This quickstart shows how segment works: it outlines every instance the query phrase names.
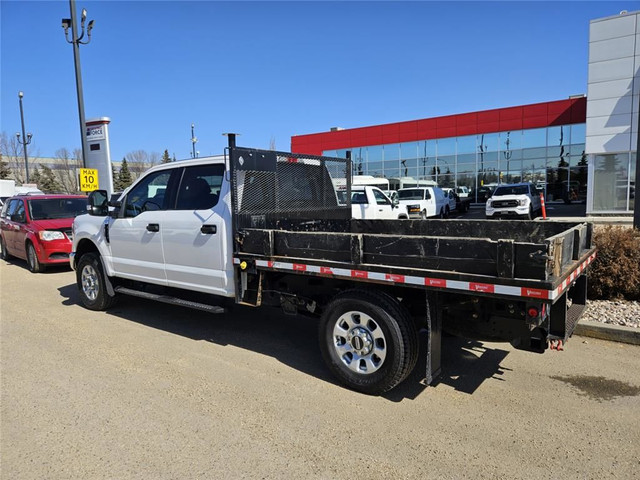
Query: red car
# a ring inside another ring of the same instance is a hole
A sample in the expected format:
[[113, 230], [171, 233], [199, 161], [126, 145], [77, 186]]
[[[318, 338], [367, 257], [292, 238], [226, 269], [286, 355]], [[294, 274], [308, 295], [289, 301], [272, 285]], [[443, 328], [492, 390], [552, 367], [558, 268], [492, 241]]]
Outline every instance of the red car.
[[81, 214], [87, 213], [87, 197], [78, 195], [20, 195], [9, 198], [5, 203], [0, 214], [0, 255], [3, 260], [7, 260], [12, 256], [26, 260], [30, 271], [35, 273], [43, 271], [47, 265], [60, 264], [68, 264], [72, 245], [72, 224], [75, 217]]

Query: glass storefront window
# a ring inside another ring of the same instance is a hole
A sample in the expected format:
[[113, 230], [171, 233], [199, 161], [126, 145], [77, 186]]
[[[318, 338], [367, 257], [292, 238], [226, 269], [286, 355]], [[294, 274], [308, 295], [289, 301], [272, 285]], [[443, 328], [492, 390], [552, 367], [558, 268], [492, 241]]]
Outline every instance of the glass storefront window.
[[637, 155], [636, 153], [631, 153], [631, 157], [630, 161], [631, 163], [630, 178], [629, 201], [629, 211], [635, 211], [635, 205], [637, 192], [636, 177], [636, 169], [638, 168]]
[[382, 176], [383, 172], [383, 163], [381, 162], [368, 162], [366, 170], [366, 174], [376, 176]]
[[586, 140], [586, 124], [575, 124], [571, 126], [571, 141], [575, 144], [580, 143], [584, 143]]
[[436, 140], [427, 140], [419, 142], [418, 150], [418, 158], [432, 158], [436, 156]]
[[459, 154], [457, 155], [457, 159], [458, 163], [471, 163], [475, 164], [476, 159], [476, 155], [475, 153], [472, 153], [468, 154]]
[[383, 146], [384, 155], [384, 159], [385, 161], [392, 160], [398, 160], [400, 157], [400, 148], [399, 144], [388, 144]]
[[546, 139], [547, 135], [546, 128], [541, 128], [537, 129], [523, 130], [522, 144], [523, 148], [531, 148], [542, 147], [546, 146]]
[[410, 142], [408, 143], [404, 143], [400, 144], [400, 158], [405, 159], [413, 159], [419, 157], [418, 148], [418, 142]]
[[630, 156], [627, 152], [618, 154], [595, 155], [594, 163], [593, 194], [593, 208], [597, 211], [609, 211], [628, 210], [627, 204], [629, 197], [629, 162]]
[[568, 145], [571, 143], [570, 138], [570, 126], [558, 126], [556, 127], [549, 127], [547, 130], [547, 145], [551, 147], [554, 146], [559, 146]]
[[500, 142], [500, 149], [503, 151], [519, 151], [522, 147], [522, 131], [511, 131], [509, 132], [503, 132], [499, 134]]
[[457, 146], [457, 151], [458, 155], [462, 154], [466, 154], [475, 153], [477, 150], [477, 138], [476, 134], [471, 136], [466, 136], [458, 137]]
[[442, 138], [437, 140], [437, 153], [438, 157], [451, 155], [455, 155], [456, 151], [456, 138], [454, 137], [452, 138]]
[[523, 149], [522, 152], [522, 158], [525, 159], [545, 157], [547, 156], [547, 150], [544, 146], [540, 148], [533, 148]]
[[374, 162], [379, 162], [383, 160], [383, 147], [381, 146], [370, 146], [368, 147], [367, 148], [367, 159], [369, 163]]
[[445, 175], [438, 175], [437, 179], [438, 185], [439, 186], [445, 188], [453, 188], [455, 185], [455, 176], [453, 175], [449, 175], [443, 174]]
[[442, 174], [453, 173], [455, 172], [455, 156], [448, 156], [444, 157], [438, 157], [437, 161], [436, 163]]
[[500, 150], [499, 141], [499, 134], [482, 134], [478, 136], [478, 142], [477, 151], [480, 153], [485, 152], [496, 152]]

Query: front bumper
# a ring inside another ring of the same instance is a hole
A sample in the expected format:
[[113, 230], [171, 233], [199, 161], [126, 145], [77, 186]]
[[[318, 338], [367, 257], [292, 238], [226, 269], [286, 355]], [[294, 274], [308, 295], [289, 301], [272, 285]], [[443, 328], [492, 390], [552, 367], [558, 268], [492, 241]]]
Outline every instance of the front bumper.
[[529, 206], [521, 206], [514, 208], [513, 207], [507, 208], [491, 208], [487, 207], [485, 211], [487, 218], [528, 218], [529, 214]]
[[72, 246], [71, 242], [67, 240], [54, 240], [56, 241], [39, 242], [36, 248], [38, 259], [41, 264], [51, 265], [68, 263]]

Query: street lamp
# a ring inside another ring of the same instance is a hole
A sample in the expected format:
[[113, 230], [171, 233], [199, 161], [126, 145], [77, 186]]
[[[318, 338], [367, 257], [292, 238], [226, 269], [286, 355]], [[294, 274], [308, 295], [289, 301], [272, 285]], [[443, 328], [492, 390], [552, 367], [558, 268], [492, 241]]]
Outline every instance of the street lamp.
[[191, 132], [192, 152], [192, 158], [197, 158], [199, 153], [199, 152], [196, 151], [196, 144], [198, 141], [197, 137], [195, 137], [194, 130], [195, 126], [193, 122], [191, 125]]
[[29, 183], [28, 157], [27, 151], [27, 147], [30, 143], [32, 138], [32, 133], [25, 134], [25, 129], [24, 120], [22, 99], [24, 94], [21, 90], [18, 94], [19, 98], [20, 111], [22, 132], [22, 141], [20, 133], [16, 133], [17, 141], [23, 146], [23, 150], [25, 163], [26, 179], [26, 183]]
[[[87, 37], [86, 41], [82, 41], [85, 35], [85, 24], [87, 13], [86, 9], [82, 8], [81, 23], [81, 33], [78, 37], [78, 33], [76, 15], [75, 0], [70, 0], [70, 7], [71, 19], [62, 19], [62, 27], [65, 33], [65, 38], [67, 42], [73, 44], [75, 70], [80, 126], [83, 163], [83, 167], [86, 168], [86, 151], [85, 142], [86, 138], [85, 129], [85, 120], [80, 58], [79, 46], [88, 44], [91, 39], [91, 32], [94, 25], [94, 20], [89, 21], [86, 31]], [[68, 38], [68, 31], [71, 26], [72, 32], [72, 39]]]

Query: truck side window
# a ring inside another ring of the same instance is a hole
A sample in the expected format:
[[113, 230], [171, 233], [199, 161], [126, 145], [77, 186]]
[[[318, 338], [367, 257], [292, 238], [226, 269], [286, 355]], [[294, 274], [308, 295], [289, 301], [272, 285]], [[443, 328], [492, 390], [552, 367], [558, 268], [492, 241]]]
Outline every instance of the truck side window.
[[201, 210], [213, 208], [219, 202], [219, 196], [223, 178], [224, 166], [219, 164], [212, 165], [203, 165], [185, 168], [178, 192], [176, 207], [179, 210]]
[[153, 173], [148, 175], [128, 192], [125, 202], [125, 217], [134, 217], [146, 211], [165, 210], [168, 208], [166, 195], [167, 189], [171, 175], [174, 170], [165, 170]]
[[386, 205], [390, 204], [389, 200], [385, 197], [383, 193], [377, 190], [373, 190], [373, 193], [375, 198], [378, 205]]

